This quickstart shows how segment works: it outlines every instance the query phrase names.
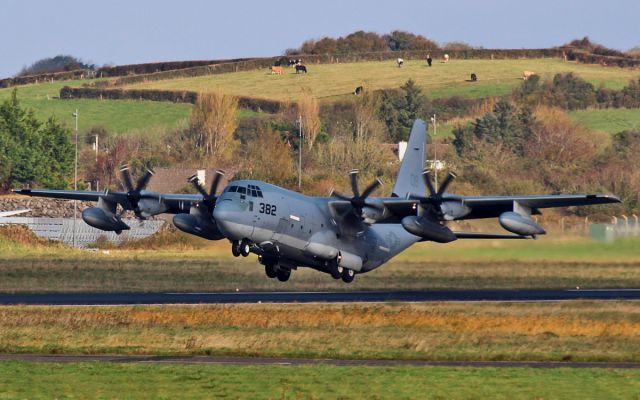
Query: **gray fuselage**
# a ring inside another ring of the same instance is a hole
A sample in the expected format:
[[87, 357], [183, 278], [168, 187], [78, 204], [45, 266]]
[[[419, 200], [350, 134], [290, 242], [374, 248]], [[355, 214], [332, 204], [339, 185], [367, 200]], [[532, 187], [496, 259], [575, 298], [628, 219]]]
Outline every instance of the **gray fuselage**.
[[328, 206], [329, 202], [336, 199], [329, 197], [311, 197], [260, 181], [250, 180], [232, 181], [218, 198], [213, 215], [220, 230], [230, 240], [248, 239], [264, 248], [270, 248], [278, 254], [280, 262], [291, 267], [306, 266], [321, 270], [325, 262], [337, 253], [357, 255], [362, 259], [362, 267], [355, 272], [367, 272], [378, 267], [419, 240], [420, 238], [409, 233], [399, 224], [357, 224], [355, 229], [344, 230], [332, 216]]

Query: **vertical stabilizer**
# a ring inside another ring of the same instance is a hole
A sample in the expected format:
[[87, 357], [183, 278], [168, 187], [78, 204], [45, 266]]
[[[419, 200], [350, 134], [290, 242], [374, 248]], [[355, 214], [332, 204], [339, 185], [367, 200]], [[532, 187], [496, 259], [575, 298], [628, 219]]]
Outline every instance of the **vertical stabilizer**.
[[424, 195], [425, 191], [425, 185], [421, 174], [424, 167], [424, 163], [426, 152], [426, 122], [420, 119], [416, 119], [412, 128], [407, 146], [393, 190], [393, 195], [400, 197], [404, 197], [409, 193], [420, 195]]

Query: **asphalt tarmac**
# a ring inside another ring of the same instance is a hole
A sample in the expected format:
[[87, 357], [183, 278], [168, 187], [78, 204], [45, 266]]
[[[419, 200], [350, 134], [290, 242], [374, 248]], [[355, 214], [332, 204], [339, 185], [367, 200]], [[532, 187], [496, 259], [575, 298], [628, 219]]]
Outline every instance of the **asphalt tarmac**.
[[640, 289], [587, 289], [555, 290], [542, 289], [538, 290], [442, 290], [420, 291], [362, 291], [328, 292], [240, 292], [184, 293], [18, 293], [12, 294], [0, 293], [0, 304], [5, 305], [23, 304], [28, 305], [125, 305], [148, 304], [215, 304], [260, 303], [359, 302], [414, 302], [449, 301], [557, 301], [587, 299], [596, 300], [640, 300]]
[[204, 364], [233, 365], [303, 365], [374, 366], [390, 366], [399, 365], [422, 366], [474, 367], [479, 368], [485, 367], [498, 368], [504, 367], [551, 368], [603, 368], [640, 369], [640, 363], [620, 362], [582, 362], [540, 361], [439, 361], [417, 360], [387, 360], [365, 359], [316, 359], [294, 358], [242, 357], [207, 356], [191, 356], [117, 355], [76, 355], [0, 354], [0, 362], [7, 361], [53, 362], [58, 363], [81, 362], [146, 363]]

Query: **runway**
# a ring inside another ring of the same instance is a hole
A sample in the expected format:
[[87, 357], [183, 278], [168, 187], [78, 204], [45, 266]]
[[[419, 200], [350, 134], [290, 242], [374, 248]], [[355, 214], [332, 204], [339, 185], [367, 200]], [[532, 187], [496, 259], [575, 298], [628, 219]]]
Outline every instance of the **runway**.
[[226, 304], [249, 303], [299, 303], [322, 302], [330, 303], [341, 302], [415, 302], [448, 301], [557, 301], [586, 299], [595, 300], [640, 300], [640, 289], [603, 289], [573, 290], [535, 289], [531, 290], [442, 290], [420, 291], [367, 291], [333, 292], [240, 292], [184, 293], [32, 293], [0, 294], [0, 305], [128, 305], [155, 304]]
[[640, 369], [640, 363], [624, 362], [589, 362], [535, 361], [447, 361], [368, 359], [325, 359], [291, 358], [245, 357], [213, 356], [185, 356], [123, 355], [64, 355], [32, 354], [0, 354], [0, 362], [7, 361], [54, 362], [59, 363], [82, 362], [146, 363], [204, 364], [231, 365], [277, 365], [281, 366], [298, 365], [381, 366], [400, 366], [404, 365], [417, 366], [446, 366], [450, 367], [499, 368], [525, 367], [530, 368], [603, 368]]

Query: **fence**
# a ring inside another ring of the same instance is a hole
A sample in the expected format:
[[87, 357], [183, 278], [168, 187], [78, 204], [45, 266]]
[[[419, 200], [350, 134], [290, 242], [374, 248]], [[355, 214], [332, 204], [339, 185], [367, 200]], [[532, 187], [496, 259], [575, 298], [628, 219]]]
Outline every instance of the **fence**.
[[[142, 221], [135, 219], [127, 219], [123, 221], [132, 228], [127, 231], [123, 231], [121, 235], [118, 235], [113, 232], [106, 232], [92, 227], [86, 224], [82, 219], [77, 219], [75, 229], [75, 242], [77, 247], [85, 247], [90, 244], [96, 242], [100, 237], [104, 237], [111, 242], [116, 243], [121, 243], [128, 240], [135, 240], [150, 236], [155, 233], [162, 227], [165, 222], [161, 220], [150, 220]], [[11, 224], [18, 224], [26, 226], [35, 234], [40, 237], [56, 241], [61, 241], [69, 245], [73, 245], [74, 239], [74, 220], [70, 218], [40, 218], [18, 217], [6, 217], [0, 219], [0, 225]]]

